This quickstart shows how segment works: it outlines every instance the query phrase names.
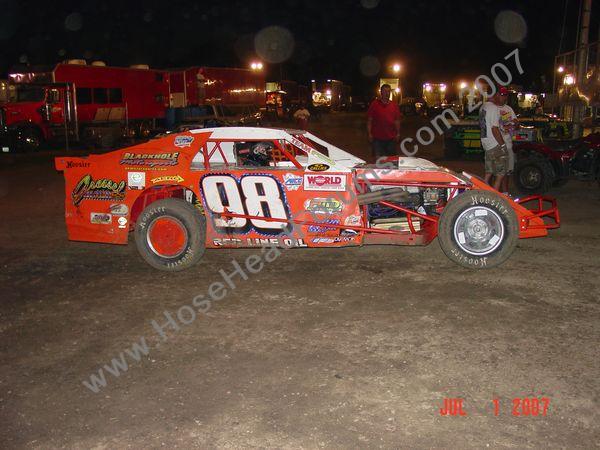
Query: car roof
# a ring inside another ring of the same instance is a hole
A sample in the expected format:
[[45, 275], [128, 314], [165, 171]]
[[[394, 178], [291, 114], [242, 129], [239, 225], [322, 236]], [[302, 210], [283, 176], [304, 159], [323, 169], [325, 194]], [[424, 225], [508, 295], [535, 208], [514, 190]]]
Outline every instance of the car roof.
[[201, 128], [189, 130], [189, 132], [193, 134], [206, 133], [211, 133], [211, 137], [218, 139], [285, 139], [293, 135], [305, 134], [305, 131], [301, 130], [270, 128], [258, 127], [217, 127], [213, 128]]
[[[217, 128], [205, 128], [190, 130], [187, 133], [204, 135], [206, 139], [262, 140], [285, 140], [310, 151], [310, 153], [321, 155], [321, 162], [328, 160], [337, 166], [350, 169], [358, 164], [364, 164], [365, 161], [306, 131], [302, 130], [255, 127], [219, 127]], [[297, 138], [295, 138], [300, 135], [304, 136], [311, 141], [327, 148], [329, 156], [327, 158], [312, 145], [307, 149], [306, 144]], [[209, 132], [210, 136], [206, 136]]]

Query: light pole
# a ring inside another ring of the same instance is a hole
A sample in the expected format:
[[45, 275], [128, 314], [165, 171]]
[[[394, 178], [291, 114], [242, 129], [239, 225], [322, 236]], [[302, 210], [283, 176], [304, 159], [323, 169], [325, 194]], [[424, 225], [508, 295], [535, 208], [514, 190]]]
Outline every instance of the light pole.
[[395, 89], [396, 94], [399, 94], [399, 103], [402, 103], [402, 98], [403, 94], [401, 86], [400, 81], [399, 75], [402, 69], [402, 65], [400, 63], [396, 62], [392, 64], [392, 71], [396, 77], [397, 85]]

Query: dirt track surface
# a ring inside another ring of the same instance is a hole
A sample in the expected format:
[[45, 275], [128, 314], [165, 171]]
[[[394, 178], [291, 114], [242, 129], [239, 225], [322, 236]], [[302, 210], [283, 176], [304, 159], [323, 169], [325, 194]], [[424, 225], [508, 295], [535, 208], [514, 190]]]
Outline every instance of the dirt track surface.
[[[548, 238], [522, 241], [510, 260], [498, 269], [474, 272], [460, 267], [447, 260], [436, 241], [426, 248], [386, 247], [285, 251], [259, 273], [241, 281], [205, 315], [175, 331], [169, 328], [163, 341], [150, 322], [166, 323], [165, 310], [174, 315], [221, 277], [218, 270], [233, 271], [232, 258], [241, 262], [256, 250], [211, 250], [196, 268], [177, 274], [158, 273], [142, 262], [134, 247], [67, 242], [63, 214], [63, 180], [45, 156], [4, 159], [0, 168], [1, 251], [0, 350], [0, 433], [3, 448], [172, 448], [259, 447], [298, 448], [592, 448], [600, 446], [599, 396], [600, 354], [599, 264], [600, 191], [596, 185], [574, 182], [557, 191], [563, 225]], [[94, 394], [81, 383], [144, 336], [150, 351], [118, 378], [106, 373], [106, 386]], [[364, 133], [355, 123], [360, 117], [334, 117], [314, 126], [321, 135], [348, 148], [347, 141], [364, 148]], [[547, 397], [550, 401], [546, 417], [513, 417], [512, 398]], [[442, 417], [438, 410], [446, 397], [463, 397], [467, 417]], [[451, 162], [451, 167], [481, 167], [476, 163]], [[500, 399], [499, 416], [494, 416], [493, 398]]]

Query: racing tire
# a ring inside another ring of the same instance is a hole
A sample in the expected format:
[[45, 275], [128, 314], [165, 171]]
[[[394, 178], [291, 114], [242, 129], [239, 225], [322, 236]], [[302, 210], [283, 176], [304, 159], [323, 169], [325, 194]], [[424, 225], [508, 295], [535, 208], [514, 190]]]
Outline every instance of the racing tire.
[[154, 202], [147, 206], [138, 218], [135, 228], [135, 239], [137, 248], [142, 258], [153, 267], [159, 270], [174, 272], [184, 270], [196, 264], [204, 254], [205, 246], [206, 225], [204, 216], [191, 204], [181, 199], [171, 198]]
[[545, 193], [552, 188], [556, 178], [554, 170], [550, 162], [543, 157], [535, 156], [528, 156], [523, 158], [518, 159], [515, 166], [514, 177], [514, 182], [519, 191], [525, 194], [541, 194]]
[[483, 190], [471, 190], [466, 192], [451, 200], [442, 212], [438, 225], [438, 240], [442, 249], [449, 259], [464, 267], [478, 269], [482, 269], [496, 267], [506, 261], [511, 255], [516, 247], [519, 236], [519, 232], [517, 215], [507, 200], [497, 193]]

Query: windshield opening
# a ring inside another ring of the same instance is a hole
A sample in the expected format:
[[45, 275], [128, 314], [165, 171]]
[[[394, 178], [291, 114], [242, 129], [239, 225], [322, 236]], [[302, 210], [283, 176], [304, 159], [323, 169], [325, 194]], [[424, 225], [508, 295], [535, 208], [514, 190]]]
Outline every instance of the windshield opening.
[[36, 102], [43, 101], [45, 97], [45, 91], [43, 88], [23, 87], [18, 87], [16, 91], [16, 95], [15, 100], [17, 102]]

